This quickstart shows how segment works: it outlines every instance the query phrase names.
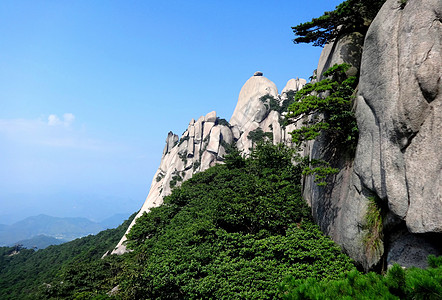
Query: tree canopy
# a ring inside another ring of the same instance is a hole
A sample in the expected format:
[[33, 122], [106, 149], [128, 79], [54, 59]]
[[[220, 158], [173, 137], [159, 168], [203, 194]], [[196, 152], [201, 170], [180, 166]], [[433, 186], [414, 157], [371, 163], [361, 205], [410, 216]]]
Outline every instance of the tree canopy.
[[293, 31], [297, 37], [293, 40], [295, 44], [304, 43], [313, 43], [313, 46], [318, 46], [322, 47], [327, 43], [331, 42], [339, 36], [346, 33], [357, 32], [365, 34], [372, 21], [386, 0], [347, 0], [338, 5], [334, 11], [325, 12], [322, 16], [315, 18], [308, 22], [292, 27]]

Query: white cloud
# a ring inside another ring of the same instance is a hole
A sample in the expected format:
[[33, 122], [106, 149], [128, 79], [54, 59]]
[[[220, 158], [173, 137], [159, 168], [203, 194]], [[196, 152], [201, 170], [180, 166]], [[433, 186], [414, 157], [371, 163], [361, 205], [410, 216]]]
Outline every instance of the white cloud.
[[66, 148], [99, 151], [105, 151], [113, 148], [113, 145], [103, 140], [90, 137], [84, 129], [77, 130], [72, 125], [76, 117], [71, 113], [64, 113], [62, 121], [57, 115], [53, 114], [49, 115], [46, 122], [44, 117], [41, 119], [0, 119], [0, 142], [7, 146], [12, 147], [11, 145], [21, 145], [22, 149], [33, 149], [34, 146], [40, 146], [60, 148]]
[[48, 121], [48, 125], [51, 126], [56, 126], [60, 124], [61, 123], [59, 118], [56, 115], [52, 114], [50, 116], [49, 114]]
[[48, 125], [51, 126], [56, 126], [63, 125], [66, 127], [68, 127], [74, 122], [75, 118], [74, 114], [70, 113], [66, 113], [64, 114], [63, 115], [63, 121], [61, 121], [59, 117], [57, 115], [53, 114], [49, 115], [48, 120]]
[[66, 126], [70, 126], [73, 122], [75, 120], [75, 116], [71, 113], [65, 113], [63, 116], [64, 121], [64, 125]]

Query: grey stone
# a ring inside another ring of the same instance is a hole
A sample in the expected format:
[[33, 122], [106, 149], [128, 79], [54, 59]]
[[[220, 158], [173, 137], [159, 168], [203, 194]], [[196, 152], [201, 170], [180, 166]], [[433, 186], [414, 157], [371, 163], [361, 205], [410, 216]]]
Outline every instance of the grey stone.
[[203, 171], [213, 166], [216, 161], [216, 154], [212, 153], [208, 151], [206, 151], [202, 154], [201, 163], [201, 171]]
[[202, 116], [195, 122], [194, 127], [195, 141], [197, 142], [201, 142], [202, 138], [203, 132], [202, 133], [204, 118], [205, 120], [204, 116]]
[[187, 149], [187, 156], [189, 157], [193, 157], [194, 155], [195, 144], [194, 143], [194, 138], [190, 138], [188, 142]]
[[411, 234], [405, 227], [400, 229], [396, 229], [392, 234], [388, 236], [388, 244], [390, 245], [386, 260], [389, 268], [396, 263], [397, 263], [406, 268], [412, 267], [427, 268], [428, 266], [427, 259], [429, 255], [433, 255], [438, 256], [442, 255], [442, 249], [441, 236], [434, 235], [425, 235]]
[[281, 97], [282, 99], [286, 99], [287, 98], [286, 94], [288, 93], [286, 92], [292, 91], [296, 92], [302, 89], [306, 84], [307, 83], [305, 79], [295, 78], [297, 79], [290, 79], [286, 84], [281, 93]]
[[211, 111], [213, 112], [208, 112], [210, 113], [206, 114], [205, 119], [206, 122], [214, 122], [212, 123], [216, 122], [217, 116], [216, 117], [216, 113], [215, 111]]
[[268, 109], [260, 99], [262, 96], [269, 95], [275, 98], [278, 98], [278, 91], [275, 84], [268, 79], [262, 76], [253, 76], [247, 80], [247, 81], [242, 88], [239, 95], [237, 104], [229, 123], [234, 126], [237, 126], [239, 130], [245, 133], [253, 122], [261, 123], [268, 113]]
[[210, 134], [209, 142], [206, 150], [211, 152], [215, 154], [219, 151], [218, 150], [220, 143], [221, 126], [214, 126], [211, 131]]
[[363, 43], [364, 45], [364, 36], [358, 32], [354, 32], [354, 33], [343, 36], [339, 38], [334, 42], [325, 45], [321, 54], [318, 65], [317, 70], [318, 81], [324, 79], [323, 73], [335, 64], [339, 64], [346, 63], [352, 65], [355, 69], [359, 66], [361, 58]]
[[222, 140], [228, 144], [232, 144], [234, 139], [232, 131], [229, 127], [223, 125], [219, 125], [220, 127], [221, 140]]
[[442, 12], [442, 3], [437, 0], [421, 1], [423, 0], [408, 1], [403, 10], [398, 8], [397, 0], [388, 0], [383, 7], [370, 27], [365, 42], [362, 60], [358, 102], [356, 109], [361, 136], [355, 163], [355, 172], [360, 175], [364, 185], [370, 188], [382, 198], [387, 199], [391, 211], [406, 221], [407, 226], [411, 232], [419, 233], [430, 232], [442, 232], [442, 183], [441, 179], [442, 160], [439, 152], [442, 146], [441, 70], [442, 66], [442, 27], [440, 19]]
[[203, 123], [203, 139], [207, 138], [209, 135], [212, 129], [215, 125], [215, 124], [216, 123], [207, 121]]

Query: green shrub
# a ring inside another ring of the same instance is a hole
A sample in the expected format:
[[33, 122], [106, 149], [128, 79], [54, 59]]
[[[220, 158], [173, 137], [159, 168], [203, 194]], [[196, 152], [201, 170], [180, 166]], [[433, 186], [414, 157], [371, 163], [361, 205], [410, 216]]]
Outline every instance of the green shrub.
[[353, 270], [349, 272], [342, 273], [339, 279], [325, 280], [318, 280], [313, 278], [303, 279], [297, 279], [293, 277], [287, 277], [278, 287], [280, 297], [284, 299], [438, 299], [442, 299], [442, 272], [441, 257], [437, 258], [440, 263], [435, 265], [430, 262], [435, 260], [434, 255], [428, 258], [430, 267], [425, 270], [416, 268], [404, 269], [400, 266], [396, 264], [390, 268], [385, 276], [371, 272], [366, 274]]
[[246, 160], [236, 151], [226, 156], [225, 165], [217, 165], [204, 172], [196, 174], [165, 198], [163, 205], [140, 217], [128, 236], [128, 246], [135, 250], [129, 254], [128, 267], [120, 281], [123, 297], [141, 299], [168, 298], [193, 299], [197, 298], [262, 299], [273, 299], [278, 293], [275, 283], [290, 275], [296, 278], [337, 278], [337, 274], [355, 268], [351, 262], [329, 238], [324, 236], [312, 221], [309, 208], [302, 199], [300, 186], [301, 168], [290, 163], [294, 157], [294, 150], [282, 145], [275, 146], [265, 143], [259, 145]]

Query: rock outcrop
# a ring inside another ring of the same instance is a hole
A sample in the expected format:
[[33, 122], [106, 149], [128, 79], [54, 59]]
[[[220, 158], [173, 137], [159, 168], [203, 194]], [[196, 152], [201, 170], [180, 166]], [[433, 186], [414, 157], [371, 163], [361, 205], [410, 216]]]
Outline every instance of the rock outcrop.
[[[275, 84], [263, 76], [262, 72], [256, 72], [245, 84], [241, 90], [236, 108], [232, 116], [230, 123], [217, 117], [214, 111], [202, 116], [197, 120], [191, 119], [187, 129], [180, 138], [171, 132], [168, 133], [160, 165], [152, 181], [149, 193], [142, 207], [128, 228], [126, 234], [144, 212], [148, 213], [152, 208], [161, 205], [164, 197], [170, 194], [174, 186], [178, 186], [184, 181], [192, 177], [195, 173], [203, 171], [216, 164], [222, 162], [227, 151], [226, 146], [234, 144], [238, 149], [243, 151], [244, 155], [248, 155], [253, 147], [253, 142], [249, 137], [250, 132], [259, 129], [271, 135], [274, 143], [290, 142], [289, 131], [294, 129], [294, 124], [285, 129], [280, 125], [281, 117], [280, 112], [270, 109], [269, 99], [261, 100], [263, 96], [271, 97], [279, 107], [288, 98], [287, 94], [291, 91], [295, 92], [302, 88], [307, 82], [303, 79], [290, 79], [283, 91], [283, 95], [279, 95]], [[122, 254], [128, 251], [125, 246], [126, 233], [111, 254]]]

